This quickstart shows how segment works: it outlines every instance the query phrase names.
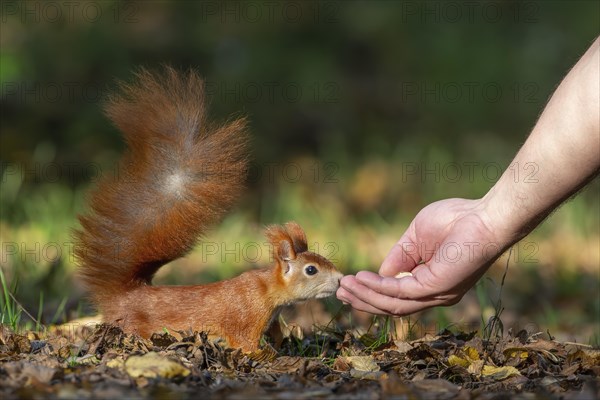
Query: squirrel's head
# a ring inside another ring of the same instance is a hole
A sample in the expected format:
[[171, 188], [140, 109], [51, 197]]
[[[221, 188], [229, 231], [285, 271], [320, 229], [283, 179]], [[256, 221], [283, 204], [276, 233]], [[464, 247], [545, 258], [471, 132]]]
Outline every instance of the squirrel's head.
[[278, 280], [285, 289], [286, 298], [284, 302], [289, 303], [314, 298], [323, 298], [333, 295], [339, 287], [339, 282], [343, 276], [329, 260], [319, 254], [308, 251], [307, 239], [303, 230], [296, 222], [288, 222], [284, 226], [274, 225], [267, 227], [265, 234], [272, 246], [272, 254], [275, 264], [275, 270]]

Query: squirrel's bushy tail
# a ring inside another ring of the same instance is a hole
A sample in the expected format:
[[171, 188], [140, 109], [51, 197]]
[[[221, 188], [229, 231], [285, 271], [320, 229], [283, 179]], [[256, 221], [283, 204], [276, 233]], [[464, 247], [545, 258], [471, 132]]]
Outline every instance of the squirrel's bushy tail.
[[155, 272], [164, 264], [182, 256], [191, 250], [199, 236], [220, 219], [240, 194], [244, 183], [247, 160], [247, 139], [245, 118], [238, 118], [217, 126], [207, 120], [203, 80], [193, 71], [182, 73], [166, 66], [163, 73], [154, 73], [141, 69], [132, 84], [120, 84], [121, 92], [109, 99], [106, 109], [107, 115], [122, 132], [127, 145], [127, 149], [114, 176], [105, 177], [91, 195], [89, 215], [79, 217], [82, 228], [75, 231], [75, 252], [80, 264], [79, 273], [97, 305], [110, 300], [112, 296], [137, 286], [150, 283]]

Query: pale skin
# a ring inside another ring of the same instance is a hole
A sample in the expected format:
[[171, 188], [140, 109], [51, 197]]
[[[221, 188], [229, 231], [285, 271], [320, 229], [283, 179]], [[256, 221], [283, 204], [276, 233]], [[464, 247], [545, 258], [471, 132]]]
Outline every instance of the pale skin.
[[[432, 203], [421, 210], [383, 261], [378, 274], [364, 270], [343, 278], [336, 295], [341, 301], [351, 304], [353, 308], [375, 314], [403, 316], [435, 306], [455, 305], [504, 251], [524, 237], [558, 206], [592, 180], [600, 170], [600, 45], [598, 37], [556, 89], [528, 138], [502, 176], [483, 198], [472, 200], [453, 198]], [[401, 272], [411, 272], [412, 276], [394, 278]], [[529, 174], [534, 168], [536, 172], [533, 177]]]

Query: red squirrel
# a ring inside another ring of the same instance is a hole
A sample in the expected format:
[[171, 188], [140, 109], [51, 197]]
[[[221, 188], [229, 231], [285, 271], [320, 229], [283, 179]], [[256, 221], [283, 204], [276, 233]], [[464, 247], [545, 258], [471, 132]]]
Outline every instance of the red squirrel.
[[243, 190], [247, 160], [248, 137], [245, 118], [231, 119], [220, 125], [207, 119], [203, 79], [194, 71], [184, 73], [165, 66], [164, 72], [138, 71], [132, 84], [121, 83], [119, 92], [109, 98], [105, 113], [123, 133], [127, 148], [119, 164], [118, 177], [104, 179], [91, 194], [89, 214], [78, 217], [82, 227], [75, 231], [75, 253], [79, 261], [79, 274], [95, 305], [103, 315], [104, 321], [121, 326], [126, 331], [146, 337], [163, 329], [205, 331], [212, 337], [222, 337], [230, 347], [238, 347], [248, 352], [258, 349], [260, 338], [282, 306], [311, 298], [327, 297], [336, 293], [342, 275], [329, 260], [308, 250], [306, 235], [296, 222], [266, 227], [266, 236], [272, 247], [273, 266], [251, 270], [232, 279], [204, 285], [186, 286], [151, 286], [152, 277], [161, 266], [188, 253], [200, 237], [228, 211]]

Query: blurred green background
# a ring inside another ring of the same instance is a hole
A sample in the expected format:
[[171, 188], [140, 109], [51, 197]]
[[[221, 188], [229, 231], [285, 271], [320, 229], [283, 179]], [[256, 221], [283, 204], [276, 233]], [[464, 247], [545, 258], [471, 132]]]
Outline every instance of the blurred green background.
[[[556, 85], [599, 33], [600, 5], [595, 1], [386, 2], [267, 2], [257, 1], [141, 2], [7, 2], [2, 3], [0, 49], [1, 113], [1, 266], [15, 297], [32, 315], [41, 315], [44, 323], [57, 322], [92, 312], [74, 275], [70, 229], [77, 225], [76, 214], [85, 210], [84, 196], [91, 183], [111, 171], [123, 147], [119, 133], [103, 115], [102, 104], [119, 79], [127, 81], [138, 66], [157, 68], [164, 63], [180, 68], [195, 68], [205, 76], [210, 99], [210, 114], [219, 120], [237, 112], [249, 115], [253, 142], [253, 162], [246, 194], [239, 205], [190, 257], [167, 266], [158, 276], [159, 283], [191, 283], [225, 278], [259, 263], [262, 254], [252, 242], [262, 243], [261, 226], [294, 219], [304, 225], [313, 248], [331, 257], [345, 274], [362, 269], [377, 270], [384, 256], [422, 206], [447, 197], [479, 198], [493, 185], [527, 135]], [[600, 237], [598, 180], [553, 215], [513, 251], [502, 299], [504, 328], [548, 331], [562, 339], [598, 344]], [[457, 306], [412, 315], [410, 323], [427, 331], [452, 324], [477, 328], [492, 312], [506, 255]], [[356, 325], [369, 319], [357, 314], [352, 319]], [[340, 305], [331, 299], [326, 307], [335, 311]]]

